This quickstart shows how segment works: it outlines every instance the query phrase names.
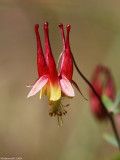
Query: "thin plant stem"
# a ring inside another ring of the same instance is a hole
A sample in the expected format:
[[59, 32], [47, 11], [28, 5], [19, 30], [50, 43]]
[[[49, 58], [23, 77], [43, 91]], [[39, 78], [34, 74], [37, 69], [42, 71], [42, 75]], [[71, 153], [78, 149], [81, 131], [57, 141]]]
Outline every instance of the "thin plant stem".
[[100, 97], [97, 93], [93, 86], [92, 85], [82, 73], [78, 67], [74, 58], [72, 54], [72, 56], [74, 65], [76, 69], [79, 74], [89, 86], [92, 90], [97, 98], [104, 109], [107, 114], [108, 118], [109, 119], [114, 133], [118, 144], [119, 149], [120, 151], [120, 140], [116, 126], [112, 115], [113, 114], [109, 113], [102, 101]]

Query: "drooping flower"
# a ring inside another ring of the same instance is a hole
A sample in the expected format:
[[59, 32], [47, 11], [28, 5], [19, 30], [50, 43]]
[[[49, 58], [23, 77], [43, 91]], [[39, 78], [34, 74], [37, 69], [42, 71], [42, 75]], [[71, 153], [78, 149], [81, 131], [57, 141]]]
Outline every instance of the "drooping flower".
[[56, 67], [56, 65], [53, 57], [52, 54], [49, 41], [48, 32], [48, 24], [46, 23], [44, 24], [45, 40], [45, 59], [44, 56], [42, 49], [40, 38], [38, 30], [39, 25], [35, 25], [35, 30], [37, 41], [37, 66], [38, 70], [39, 78], [34, 84], [28, 96], [29, 97], [34, 95], [41, 90], [40, 98], [41, 98], [43, 93], [46, 92], [48, 99], [52, 100], [56, 100], [60, 99], [61, 95], [61, 91], [60, 87], [58, 83], [58, 77]]
[[[40, 37], [38, 30], [39, 24], [35, 25], [35, 30], [37, 41], [37, 65], [39, 78], [35, 81], [33, 85], [31, 85], [32, 88], [28, 95], [28, 97], [30, 97], [34, 95], [40, 91], [40, 98], [42, 98], [42, 95], [45, 94], [47, 95], [49, 102], [50, 105], [52, 105], [49, 115], [53, 116], [57, 115], [59, 122], [59, 118], [60, 116], [61, 120], [62, 123], [62, 119], [61, 116], [66, 113], [66, 110], [63, 108], [68, 106], [68, 104], [64, 106], [61, 102], [61, 99], [66, 96], [69, 98], [70, 97], [74, 97], [75, 95], [74, 90], [71, 84], [72, 83], [73, 67], [72, 54], [70, 49], [69, 40], [70, 25], [67, 26], [67, 33], [66, 40], [65, 42], [65, 38], [63, 30], [63, 25], [61, 24], [59, 25], [61, 29], [62, 33], [63, 41], [63, 51], [60, 69], [59, 75], [57, 72], [56, 66], [52, 53], [49, 40], [48, 29], [48, 24], [47, 21], [44, 25], [45, 39], [45, 58], [44, 56], [41, 44]], [[80, 91], [76, 83], [74, 82], [75, 85], [79, 91]]]
[[[94, 73], [93, 74], [91, 82], [94, 88], [102, 100], [102, 98], [103, 94], [107, 95], [112, 101], [114, 101], [115, 95], [115, 87], [113, 79], [111, 74], [108, 68], [101, 65], [98, 65], [95, 69]], [[101, 105], [99, 101], [91, 89], [89, 93], [90, 95], [90, 107], [92, 112], [96, 117], [97, 118], [100, 120], [102, 120], [106, 119], [107, 115], [106, 111]]]
[[63, 50], [59, 58], [58, 63], [59, 63], [61, 56], [62, 58], [60, 68], [59, 75], [58, 73], [59, 80], [59, 84], [61, 88], [62, 92], [61, 98], [59, 100], [50, 102], [49, 104], [53, 106], [51, 107], [49, 115], [53, 116], [57, 115], [58, 119], [58, 124], [59, 122], [59, 116], [62, 124], [62, 115], [64, 115], [68, 112], [65, 109], [65, 107], [69, 106], [69, 104], [65, 105], [62, 104], [61, 101], [63, 98], [67, 96], [68, 98], [71, 97], [72, 97], [71, 94], [74, 95], [74, 91], [71, 84], [72, 84], [76, 87], [79, 92], [83, 97], [85, 99], [86, 99], [81, 92], [78, 86], [75, 81], [72, 80], [73, 72], [73, 62], [72, 55], [69, 42], [69, 35], [71, 26], [69, 25], [66, 26], [67, 31], [66, 40], [64, 34], [63, 26], [60, 22], [59, 26], [61, 30], [63, 42]]

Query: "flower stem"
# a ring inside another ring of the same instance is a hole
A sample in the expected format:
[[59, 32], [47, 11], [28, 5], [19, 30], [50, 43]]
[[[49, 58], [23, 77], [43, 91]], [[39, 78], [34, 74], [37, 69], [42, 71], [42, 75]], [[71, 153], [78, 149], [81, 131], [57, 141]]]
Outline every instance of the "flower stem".
[[116, 126], [112, 115], [113, 114], [109, 113], [102, 101], [100, 97], [97, 93], [93, 86], [92, 85], [82, 73], [79, 69], [73, 56], [72, 54], [72, 56], [74, 65], [76, 69], [79, 74], [89, 86], [91, 88], [95, 95], [98, 99], [100, 103], [106, 112], [109, 120], [110, 120], [110, 122], [112, 126], [113, 131], [115, 135], [118, 145], [120, 151], [120, 140]]

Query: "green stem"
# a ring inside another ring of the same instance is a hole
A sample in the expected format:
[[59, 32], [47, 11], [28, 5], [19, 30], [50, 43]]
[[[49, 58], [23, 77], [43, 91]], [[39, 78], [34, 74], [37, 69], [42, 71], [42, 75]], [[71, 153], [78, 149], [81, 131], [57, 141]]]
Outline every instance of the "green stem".
[[72, 56], [74, 65], [76, 69], [79, 74], [89, 86], [91, 88], [95, 95], [98, 99], [100, 103], [104, 109], [107, 114], [108, 118], [109, 119], [112, 126], [113, 131], [115, 135], [116, 139], [118, 143], [119, 151], [120, 149], [120, 140], [116, 126], [112, 115], [109, 113], [102, 101], [100, 97], [97, 93], [93, 86], [92, 85], [82, 73], [79, 69], [73, 56], [72, 54]]

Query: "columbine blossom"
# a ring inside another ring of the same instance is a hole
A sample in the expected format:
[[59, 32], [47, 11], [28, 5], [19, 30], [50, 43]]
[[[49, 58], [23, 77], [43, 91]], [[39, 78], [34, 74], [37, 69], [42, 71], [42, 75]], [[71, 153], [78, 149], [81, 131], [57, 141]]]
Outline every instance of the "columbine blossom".
[[[104, 94], [108, 96], [112, 101], [114, 101], [115, 95], [115, 88], [113, 79], [111, 74], [108, 68], [107, 68], [103, 66], [100, 65], [96, 67], [94, 72], [92, 78], [91, 82], [94, 88], [102, 100], [102, 95]], [[98, 99], [94, 93], [90, 89], [90, 105], [92, 113], [99, 119], [102, 120], [106, 118], [107, 116], [106, 110], [102, 107]]]
[[38, 70], [39, 78], [34, 84], [29, 94], [28, 93], [28, 97], [35, 95], [37, 92], [41, 91], [40, 96], [41, 99], [42, 95], [42, 94], [46, 92], [47, 96], [49, 100], [56, 100], [60, 99], [61, 95], [61, 90], [59, 85], [57, 71], [56, 66], [51, 50], [48, 34], [48, 24], [46, 23], [44, 24], [45, 40], [45, 59], [44, 56], [40, 40], [40, 38], [38, 30], [38, 25], [35, 26], [35, 30], [37, 39], [37, 66]]
[[34, 95], [40, 91], [40, 99], [41, 99], [43, 94], [46, 94], [47, 96], [49, 101], [48, 104], [52, 106], [49, 113], [52, 117], [53, 116], [57, 115], [58, 119], [58, 123], [59, 121], [59, 116], [61, 119], [61, 124], [62, 122], [62, 118], [61, 116], [67, 112], [67, 111], [63, 108], [68, 106], [68, 104], [64, 106], [61, 102], [64, 96], [65, 97], [71, 98], [75, 96], [74, 90], [71, 84], [73, 83], [79, 91], [80, 93], [80, 91], [76, 83], [72, 80], [73, 72], [73, 67], [72, 54], [70, 49], [69, 40], [70, 25], [67, 26], [67, 32], [66, 41], [65, 38], [63, 29], [63, 25], [61, 23], [59, 26], [61, 29], [62, 36], [63, 42], [63, 48], [61, 64], [59, 74], [57, 71], [56, 65], [53, 57], [50, 45], [48, 31], [48, 24], [47, 21], [44, 25], [45, 41], [45, 56], [44, 56], [41, 44], [40, 37], [38, 30], [39, 25], [37, 23], [35, 26], [35, 30], [37, 41], [37, 66], [39, 78], [35, 81], [33, 85], [31, 85], [32, 88], [28, 95], [28, 97], [30, 97]]

